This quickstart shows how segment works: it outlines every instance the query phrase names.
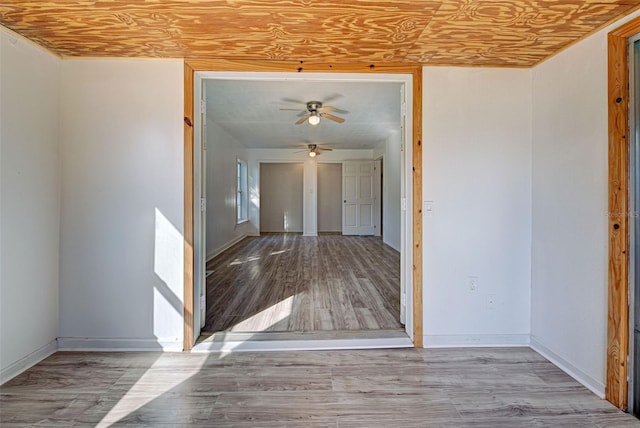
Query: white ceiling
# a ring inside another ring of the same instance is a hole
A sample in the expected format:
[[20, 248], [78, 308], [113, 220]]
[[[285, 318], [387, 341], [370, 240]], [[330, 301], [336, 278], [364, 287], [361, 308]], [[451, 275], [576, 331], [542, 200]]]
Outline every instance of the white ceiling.
[[[299, 80], [275, 81], [237, 80], [207, 79], [205, 83], [207, 102], [207, 116], [248, 148], [292, 148], [304, 143], [314, 143], [328, 145], [335, 149], [370, 149], [376, 146], [394, 131], [400, 129], [400, 96], [401, 82], [369, 82], [303, 81]], [[301, 117], [297, 111], [282, 111], [281, 108], [295, 108], [306, 109], [306, 101], [322, 101], [323, 103], [349, 112], [344, 114], [334, 113], [346, 120], [342, 125], [323, 118], [317, 127], [305, 122], [299, 126], [294, 124]]]

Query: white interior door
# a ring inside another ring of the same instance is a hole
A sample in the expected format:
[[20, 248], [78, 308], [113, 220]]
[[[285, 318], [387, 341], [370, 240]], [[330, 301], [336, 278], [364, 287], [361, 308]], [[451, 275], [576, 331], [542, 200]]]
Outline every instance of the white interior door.
[[375, 165], [374, 161], [347, 161], [343, 163], [342, 191], [343, 195], [343, 212], [342, 231], [343, 235], [375, 235], [376, 231], [375, 216], [376, 191], [375, 184]]
[[374, 230], [375, 228], [374, 236], [382, 236], [382, 220], [383, 216], [382, 195], [382, 157], [374, 162], [374, 184], [376, 192], [375, 194], [374, 215]]

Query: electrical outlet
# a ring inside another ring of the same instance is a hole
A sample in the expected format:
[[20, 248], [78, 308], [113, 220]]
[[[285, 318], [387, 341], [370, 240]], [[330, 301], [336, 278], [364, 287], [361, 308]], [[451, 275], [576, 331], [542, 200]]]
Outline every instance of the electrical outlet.
[[469, 276], [468, 279], [468, 287], [470, 292], [477, 292], [478, 288], [478, 278], [474, 276]]

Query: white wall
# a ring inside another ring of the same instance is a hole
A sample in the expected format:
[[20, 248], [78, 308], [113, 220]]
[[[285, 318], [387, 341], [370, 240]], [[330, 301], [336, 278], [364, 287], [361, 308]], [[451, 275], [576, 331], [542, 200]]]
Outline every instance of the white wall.
[[182, 60], [68, 60], [62, 62], [61, 100], [62, 205], [60, 260], [60, 347], [165, 347], [177, 349], [182, 348], [183, 246], [183, 66]]
[[342, 167], [341, 163], [318, 163], [317, 168], [318, 192], [318, 211], [317, 215], [318, 225], [318, 232], [341, 232], [342, 228]]
[[[315, 173], [304, 175], [309, 179], [316, 176], [315, 169], [315, 164], [325, 162], [341, 162], [345, 160], [349, 160], [372, 159], [373, 154], [373, 150], [334, 150], [330, 152], [324, 152], [318, 157], [311, 159], [306, 152], [300, 153], [295, 153], [300, 150], [282, 149], [248, 149], [249, 159], [249, 175], [250, 195], [249, 218], [252, 225], [256, 230], [260, 230], [260, 163], [279, 162], [305, 162], [305, 171], [312, 168]], [[313, 199], [308, 196], [302, 203], [308, 202], [307, 213], [314, 213], [316, 209], [314, 204], [318, 202], [314, 182], [311, 186]], [[307, 227], [314, 227], [314, 234], [317, 233], [317, 223], [315, 218], [307, 220]]]
[[[424, 328], [426, 346], [489, 344], [528, 343], [530, 324], [531, 201], [531, 70], [476, 68], [425, 67], [423, 74], [423, 130], [423, 197], [425, 201], [433, 201], [433, 216], [424, 219]], [[468, 276], [477, 277], [478, 291], [470, 292]]]
[[402, 178], [401, 168], [403, 160], [403, 154], [401, 150], [401, 136], [399, 132], [395, 132], [388, 137], [386, 141], [377, 148], [374, 153], [375, 159], [383, 155], [383, 230], [383, 240], [386, 244], [399, 251], [401, 250], [401, 202], [402, 190], [401, 186]]
[[[597, 392], [603, 387], [606, 349], [607, 199], [606, 30], [594, 35], [531, 70], [424, 67], [424, 199], [434, 202], [433, 216], [424, 219], [424, 315], [425, 343], [429, 345], [519, 343], [531, 332], [534, 346], [567, 367]], [[183, 221], [182, 60], [61, 60], [3, 33], [1, 57], [1, 203], [0, 366], [2, 370], [55, 339], [58, 334], [58, 142], [59, 137], [62, 162], [62, 205], [60, 249], [59, 334], [67, 346], [159, 346], [182, 341], [182, 234]], [[259, 161], [305, 161], [308, 156], [285, 150], [247, 150], [250, 172], [252, 227], [259, 228]], [[373, 158], [372, 151], [335, 151], [321, 154], [320, 162]], [[469, 292], [468, 276], [477, 277], [478, 291]], [[28, 317], [17, 302], [30, 302]], [[38, 270], [31, 269], [32, 259], [38, 258]], [[390, 161], [385, 151], [385, 177]]]
[[263, 163], [260, 167], [261, 199], [260, 222], [261, 232], [303, 232], [303, 179], [304, 163]]
[[561, 364], [598, 394], [604, 394], [606, 350], [608, 252], [607, 241], [608, 156], [607, 119], [607, 32], [620, 25], [622, 21], [588, 38], [533, 69], [533, 239], [532, 262], [532, 344]]
[[53, 351], [58, 333], [58, 260], [60, 205], [59, 201], [60, 181], [58, 126], [60, 59], [13, 34], [0, 29], [0, 243], [0, 384]]
[[207, 119], [207, 165], [206, 180], [207, 206], [206, 247], [207, 259], [214, 257], [242, 238], [255, 232], [250, 222], [237, 225], [236, 200], [236, 184], [237, 169], [236, 162], [238, 158], [248, 162], [248, 154], [246, 148], [237, 140], [218, 125]]
[[317, 223], [317, 159], [308, 157], [307, 158], [304, 163], [303, 180], [303, 236], [317, 236], [318, 232]]

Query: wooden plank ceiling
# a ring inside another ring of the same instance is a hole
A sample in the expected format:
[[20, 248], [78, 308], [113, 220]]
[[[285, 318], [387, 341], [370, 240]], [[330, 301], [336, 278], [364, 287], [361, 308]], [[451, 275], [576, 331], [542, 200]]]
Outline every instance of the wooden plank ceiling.
[[640, 7], [640, 0], [354, 0], [151, 0], [137, 1], [103, 0], [95, 1], [41, 0], [25, 1], [3, 0], [0, 4], [0, 23], [64, 57], [157, 57], [356, 62], [405, 62], [437, 65], [532, 66], [611, 21]]

